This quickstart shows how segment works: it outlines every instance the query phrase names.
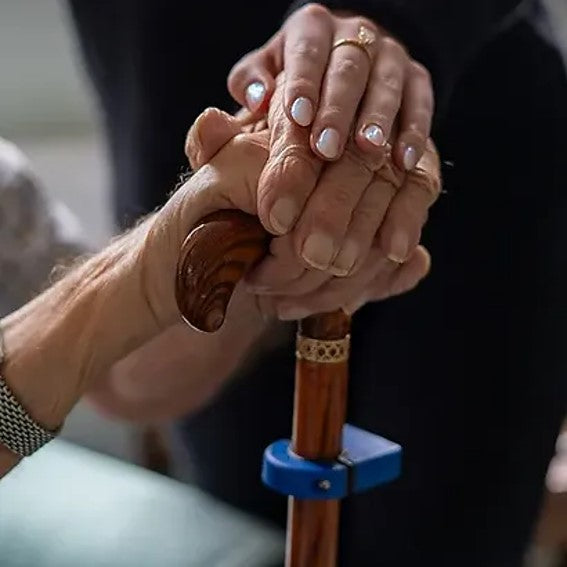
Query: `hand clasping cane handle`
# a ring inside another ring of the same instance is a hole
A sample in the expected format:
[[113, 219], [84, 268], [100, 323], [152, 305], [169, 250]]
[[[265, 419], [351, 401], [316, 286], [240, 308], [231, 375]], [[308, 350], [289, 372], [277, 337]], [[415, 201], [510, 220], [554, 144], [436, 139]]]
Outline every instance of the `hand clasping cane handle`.
[[[257, 218], [238, 211], [218, 211], [202, 219], [189, 234], [182, 247], [179, 260], [175, 288], [178, 307], [184, 320], [193, 327], [204, 332], [214, 332], [222, 326], [231, 296], [238, 281], [268, 253], [270, 236], [263, 228]], [[300, 322], [296, 350], [297, 355], [292, 444], [293, 451], [301, 457], [314, 460], [336, 459], [340, 453], [342, 430], [345, 420], [347, 392], [349, 332], [350, 318], [341, 311], [308, 317]], [[336, 564], [339, 512], [339, 500], [302, 500], [289, 497], [286, 561], [287, 567], [332, 567]]]

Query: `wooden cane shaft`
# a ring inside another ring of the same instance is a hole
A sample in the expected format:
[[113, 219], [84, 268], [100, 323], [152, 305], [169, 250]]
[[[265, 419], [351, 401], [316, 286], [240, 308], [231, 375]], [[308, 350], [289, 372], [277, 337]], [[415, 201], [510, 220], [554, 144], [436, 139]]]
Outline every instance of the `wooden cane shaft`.
[[337, 563], [337, 549], [340, 507], [339, 500], [300, 500], [290, 497], [288, 501], [287, 533], [286, 546], [286, 567], [308, 566], [313, 567], [334, 567]]
[[[348, 378], [348, 361], [334, 362], [315, 362], [298, 358], [296, 364], [292, 449], [299, 456], [312, 460], [335, 460], [342, 450], [342, 431], [345, 421]], [[302, 500], [289, 497], [288, 512], [288, 528], [286, 552], [286, 567], [333, 567], [336, 563], [340, 504], [335, 500]], [[344, 340], [349, 335], [349, 319], [341, 311], [308, 318], [300, 322], [298, 333], [298, 342], [305, 337], [318, 340]]]
[[[334, 459], [341, 453], [341, 447], [342, 430], [345, 419], [347, 387], [347, 363], [321, 364], [298, 360], [296, 370], [292, 447], [295, 453], [307, 459]], [[335, 500], [301, 500], [290, 497], [288, 507], [288, 536], [286, 552], [286, 567], [333, 567], [336, 562], [340, 503]]]

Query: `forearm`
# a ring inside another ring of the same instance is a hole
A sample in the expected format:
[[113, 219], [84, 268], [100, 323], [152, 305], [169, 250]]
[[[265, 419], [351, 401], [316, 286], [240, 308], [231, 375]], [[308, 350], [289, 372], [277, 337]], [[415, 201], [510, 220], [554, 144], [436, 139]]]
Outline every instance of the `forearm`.
[[[6, 358], [2, 370], [4, 378], [20, 403], [35, 420], [44, 427], [51, 430], [58, 428], [91, 380], [134, 346], [145, 340], [157, 330], [144, 305], [144, 293], [138, 288], [137, 263], [138, 246], [129, 246], [139, 240], [146, 227], [140, 228], [74, 270], [49, 290], [2, 321], [5, 344]], [[8, 470], [2, 462], [0, 475]]]
[[263, 319], [251, 303], [251, 298], [242, 291], [236, 293], [229, 307], [225, 324], [216, 334], [205, 334], [194, 331], [184, 324], [175, 325], [115, 365], [109, 373], [97, 380], [88, 394], [89, 399], [102, 411], [111, 417], [139, 421], [153, 421], [174, 418], [191, 412], [211, 399], [227, 379], [238, 375], [259, 353], [271, 348], [281, 340], [287, 329], [280, 323], [270, 323]]
[[[156, 275], [156, 270], [173, 285], [175, 246], [179, 246], [177, 233], [167, 244], [159, 234], [159, 216], [150, 219], [69, 273], [50, 289], [1, 322], [5, 341], [5, 361], [1, 372], [14, 395], [35, 421], [49, 430], [58, 429], [73, 406], [98, 376], [108, 373], [113, 364], [164, 329], [175, 320], [176, 312], [172, 293], [164, 295], [169, 300], [160, 300], [156, 306], [156, 295], [163, 284]], [[202, 193], [186, 191], [184, 195], [185, 224], [189, 225], [207, 211]], [[4, 474], [17, 462], [17, 458], [3, 450], [0, 454], [0, 476]], [[157, 239], [162, 252], [159, 263], [149, 266], [146, 256]]]

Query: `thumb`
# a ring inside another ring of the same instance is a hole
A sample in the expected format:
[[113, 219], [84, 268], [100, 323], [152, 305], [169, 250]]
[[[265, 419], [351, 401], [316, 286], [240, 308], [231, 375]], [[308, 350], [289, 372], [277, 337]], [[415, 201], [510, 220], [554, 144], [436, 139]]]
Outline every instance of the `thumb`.
[[275, 78], [283, 68], [282, 55], [283, 35], [279, 32], [262, 47], [245, 55], [233, 68], [229, 75], [227, 83], [230, 94], [239, 104], [246, 107], [256, 115], [266, 114], [270, 99], [275, 87]]
[[185, 153], [189, 160], [191, 168], [195, 170], [211, 160], [214, 155], [229, 141], [242, 131], [239, 121], [234, 117], [216, 108], [208, 108], [199, 115], [187, 134], [185, 145]]

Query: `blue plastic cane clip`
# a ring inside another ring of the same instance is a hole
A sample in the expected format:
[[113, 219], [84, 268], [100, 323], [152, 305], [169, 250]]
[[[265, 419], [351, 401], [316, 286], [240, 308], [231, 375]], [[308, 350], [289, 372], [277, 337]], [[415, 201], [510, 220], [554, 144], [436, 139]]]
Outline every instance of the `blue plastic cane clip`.
[[341, 499], [351, 494], [361, 492], [396, 479], [400, 475], [402, 449], [399, 445], [374, 434], [346, 424], [343, 429], [343, 453], [334, 461], [329, 462], [305, 460], [291, 451], [289, 440], [280, 440], [273, 443], [265, 450], [262, 471], [262, 479], [265, 484], [277, 492], [302, 499]]

